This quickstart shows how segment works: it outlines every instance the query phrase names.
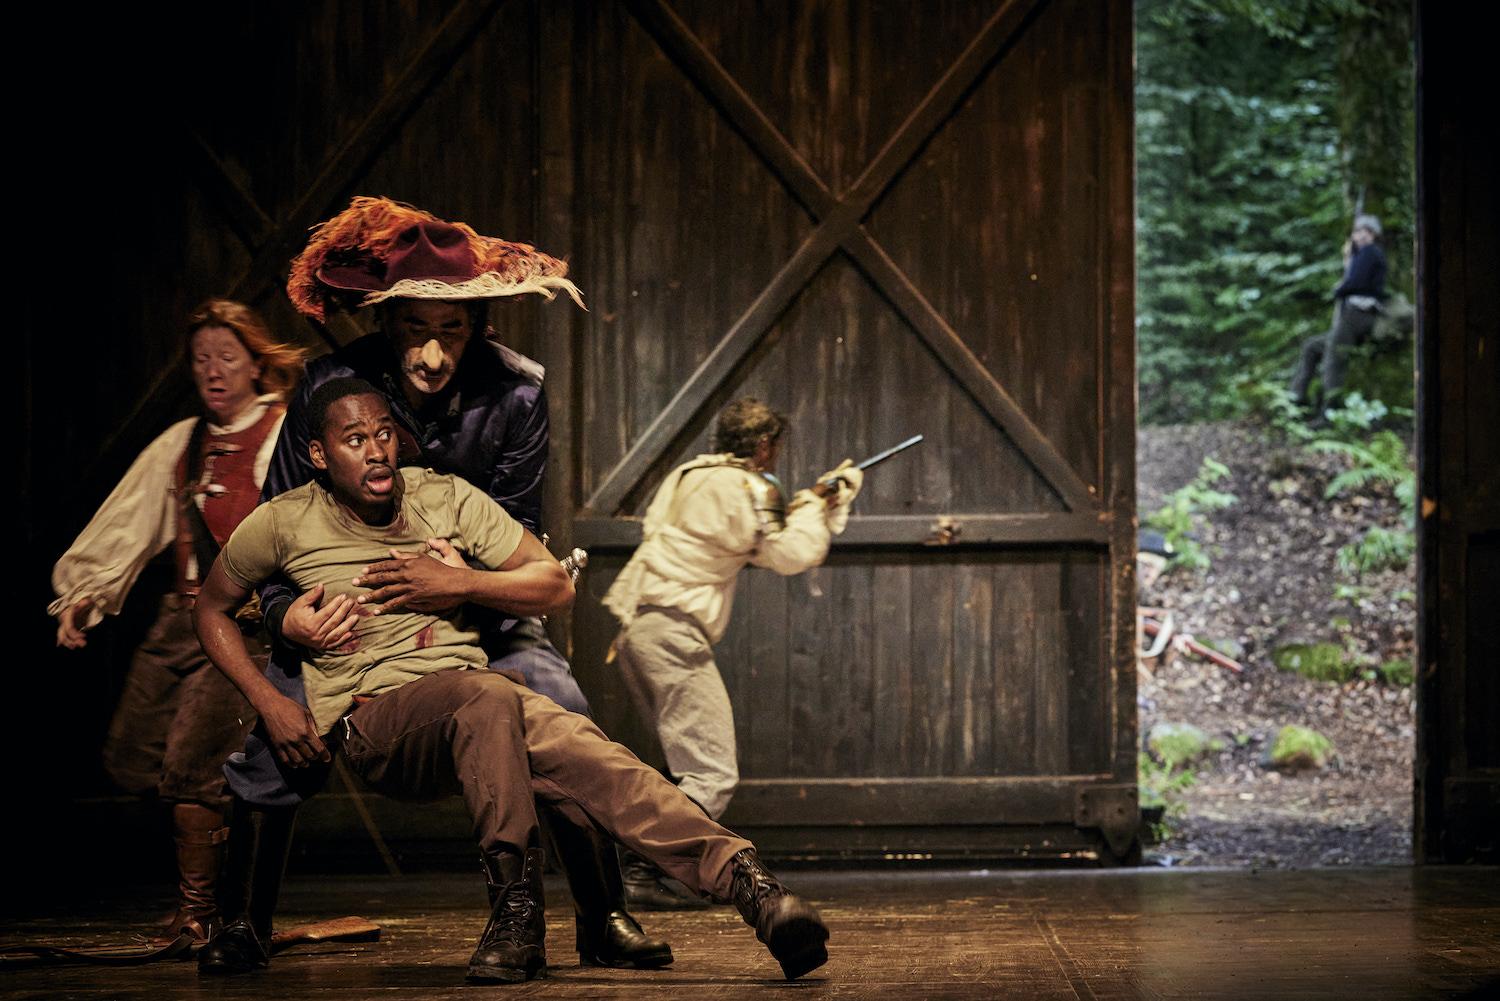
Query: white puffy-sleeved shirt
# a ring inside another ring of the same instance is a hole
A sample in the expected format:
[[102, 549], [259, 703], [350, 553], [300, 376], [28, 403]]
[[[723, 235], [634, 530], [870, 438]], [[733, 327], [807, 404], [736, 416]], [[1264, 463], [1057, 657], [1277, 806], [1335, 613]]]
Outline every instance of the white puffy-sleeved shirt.
[[721, 639], [728, 625], [738, 572], [748, 563], [785, 575], [794, 575], [821, 564], [827, 555], [832, 535], [842, 531], [848, 515], [847, 503], [832, 508], [809, 490], [800, 491], [789, 504], [783, 526], [764, 520], [756, 505], [759, 475], [747, 468], [745, 461], [726, 453], [701, 455], [670, 473], [655, 495], [644, 518], [642, 542], [604, 598], [604, 604], [628, 627], [641, 606], [669, 607], [690, 615], [699, 623], [712, 643]]
[[[51, 580], [57, 597], [47, 608], [54, 617], [84, 598], [93, 602], [81, 625], [86, 629], [95, 627], [106, 614], [117, 614], [144, 566], [176, 539], [177, 513], [173, 484], [178, 462], [188, 445], [197, 418], [188, 418], [169, 427], [141, 453], [79, 536], [54, 567]], [[254, 426], [280, 397], [264, 394], [232, 423], [222, 426], [209, 422], [208, 429], [211, 434], [233, 434]], [[263, 483], [280, 428], [280, 416], [256, 456], [254, 474], [256, 484]]]

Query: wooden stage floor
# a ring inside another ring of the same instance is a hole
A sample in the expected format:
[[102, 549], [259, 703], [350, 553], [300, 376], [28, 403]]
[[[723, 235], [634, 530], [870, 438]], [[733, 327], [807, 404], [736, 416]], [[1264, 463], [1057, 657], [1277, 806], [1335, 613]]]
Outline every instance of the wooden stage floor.
[[[677, 958], [673, 968], [647, 973], [579, 968], [572, 946], [572, 923], [563, 886], [548, 879], [551, 978], [516, 987], [465, 987], [462, 969], [485, 918], [478, 876], [303, 877], [288, 881], [283, 911], [289, 922], [360, 913], [386, 929], [380, 941], [369, 944], [304, 946], [276, 957], [270, 970], [228, 981], [200, 980], [190, 962], [127, 968], [78, 967], [14, 970], [0, 974], [0, 997], [130, 999], [228, 998], [331, 999], [510, 997], [689, 1001], [774, 997], [902, 999], [1327, 998], [1394, 999], [1500, 996], [1500, 870], [1463, 867], [1293, 871], [1010, 871], [1004, 870], [788, 871], [787, 882], [817, 901], [832, 931], [830, 963], [805, 980], [789, 985], [732, 910], [644, 915], [649, 930], [670, 938]], [[7, 914], [3, 927], [5, 945], [44, 940], [102, 941], [104, 919], [115, 928], [144, 928], [161, 897], [140, 892], [74, 903], [70, 912]]]

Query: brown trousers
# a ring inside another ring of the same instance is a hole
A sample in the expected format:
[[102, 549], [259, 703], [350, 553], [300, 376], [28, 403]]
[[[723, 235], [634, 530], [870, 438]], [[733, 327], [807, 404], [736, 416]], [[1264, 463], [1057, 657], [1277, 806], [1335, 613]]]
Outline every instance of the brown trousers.
[[[229, 800], [223, 766], [230, 754], [241, 749], [256, 716], [252, 708], [231, 682], [205, 657], [192, 626], [190, 602], [174, 593], [163, 597], [159, 614], [134, 657], [102, 751], [105, 770], [127, 792], [223, 808]], [[261, 653], [260, 644], [247, 636], [251, 656]]]
[[714, 822], [681, 791], [620, 744], [609, 741], [590, 720], [489, 670], [446, 670], [412, 681], [357, 708], [335, 727], [349, 766], [376, 790], [396, 798], [424, 800], [455, 793], [464, 796], [481, 850], [521, 852], [539, 842], [534, 799], [553, 806], [578, 825], [596, 827], [650, 860], [689, 887], [723, 901], [729, 900], [731, 857], [753, 845]]

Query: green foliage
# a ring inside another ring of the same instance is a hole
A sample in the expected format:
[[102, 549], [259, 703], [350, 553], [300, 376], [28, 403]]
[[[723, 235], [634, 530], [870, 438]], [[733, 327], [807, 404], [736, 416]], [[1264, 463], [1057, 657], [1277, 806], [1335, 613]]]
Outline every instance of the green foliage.
[[1414, 363], [1412, 341], [1394, 343], [1366, 342], [1350, 350], [1346, 385], [1359, 388], [1367, 396], [1390, 403], [1394, 412], [1409, 410], [1414, 406], [1415, 398]]
[[1377, 591], [1372, 587], [1362, 584], [1344, 581], [1335, 585], [1334, 596], [1337, 600], [1346, 601], [1357, 603], [1374, 597]]
[[1406, 292], [1412, 265], [1415, 124], [1411, 10], [1410, 0], [1361, 0], [1360, 9], [1337, 18], [1338, 43], [1335, 73], [1339, 82], [1337, 108], [1347, 198], [1352, 207], [1381, 217], [1385, 228], [1384, 239], [1393, 285]]
[[1409, 426], [1414, 414], [1410, 408], [1402, 406], [1389, 407], [1378, 397], [1368, 397], [1356, 391], [1344, 396], [1337, 406], [1326, 409], [1322, 415], [1323, 424], [1318, 433], [1311, 436], [1316, 439], [1357, 444], [1365, 442], [1371, 435], [1389, 425]]
[[1415, 533], [1409, 529], [1390, 530], [1374, 525], [1359, 540], [1339, 548], [1336, 555], [1338, 568], [1343, 574], [1357, 579], [1368, 573], [1376, 573], [1387, 570], [1401, 570], [1407, 566], [1415, 552]]
[[[1244, 401], [1234, 390], [1238, 380], [1284, 383], [1303, 341], [1326, 330], [1332, 321], [1329, 293], [1342, 274], [1341, 249], [1360, 192], [1368, 209], [1382, 212], [1393, 289], [1410, 290], [1409, 240], [1412, 216], [1410, 97], [1409, 25], [1387, 13], [1394, 0], [1139, 0], [1137, 6], [1137, 312], [1141, 421], [1149, 424], [1237, 417]], [[1342, 58], [1347, 38], [1380, 47], [1380, 54], [1363, 61]], [[1396, 366], [1410, 372], [1409, 352], [1397, 352]], [[1405, 400], [1381, 383], [1386, 399]], [[1380, 156], [1398, 161], [1385, 169]]]
[[[1357, 582], [1366, 574], [1406, 568], [1415, 552], [1414, 524], [1416, 495], [1415, 473], [1406, 441], [1401, 435], [1387, 428], [1372, 430], [1390, 412], [1380, 400], [1366, 400], [1359, 393], [1351, 393], [1340, 408], [1326, 412], [1330, 423], [1325, 436], [1309, 442], [1308, 449], [1342, 457], [1348, 467], [1332, 478], [1325, 489], [1326, 499], [1389, 488], [1401, 506], [1402, 525], [1393, 529], [1373, 525], [1359, 539], [1340, 548], [1336, 556], [1339, 572]], [[1336, 596], [1357, 599], [1363, 595], [1343, 586]]]
[[1166, 503], [1146, 518], [1146, 525], [1163, 533], [1168, 547], [1173, 552], [1172, 567], [1181, 566], [1191, 570], [1206, 570], [1211, 562], [1207, 554], [1192, 536], [1199, 527], [1202, 513], [1228, 508], [1239, 500], [1234, 494], [1213, 490], [1212, 485], [1230, 474], [1228, 468], [1211, 457], [1205, 457], [1195, 478], [1186, 485], [1166, 497]]
[[1167, 0], [1144, 0], [1138, 7], [1137, 159], [1138, 165], [1138, 325], [1143, 423], [1225, 418], [1235, 413], [1230, 383], [1240, 373], [1278, 374], [1301, 341], [1327, 327], [1327, 295], [1340, 276], [1339, 249], [1348, 214], [1342, 193], [1337, 129], [1330, 111], [1336, 98], [1331, 73], [1333, 25], [1325, 20], [1312, 30], [1320, 42], [1310, 47], [1298, 39], [1270, 35], [1250, 17], [1238, 16], [1229, 3], [1180, 6]]
[[1295, 442], [1306, 442], [1316, 436], [1306, 423], [1303, 408], [1295, 401], [1291, 392], [1284, 382], [1243, 374], [1232, 382], [1232, 391], [1238, 403], [1241, 414], [1272, 430], [1284, 440]]
[[1295, 673], [1311, 680], [1344, 683], [1354, 679], [1358, 674], [1361, 665], [1349, 656], [1342, 645], [1331, 643], [1294, 643], [1277, 648], [1272, 654], [1272, 661], [1278, 669]]
[[1331, 741], [1317, 731], [1297, 725], [1286, 725], [1277, 733], [1270, 751], [1270, 761], [1274, 767], [1286, 769], [1323, 768], [1334, 750]]
[[1138, 754], [1138, 780], [1140, 805], [1144, 808], [1163, 807], [1163, 822], [1153, 825], [1152, 836], [1156, 842], [1164, 841], [1170, 834], [1171, 824], [1181, 818], [1186, 812], [1186, 805], [1181, 795], [1196, 782], [1196, 775], [1191, 769], [1180, 769], [1159, 763], [1145, 752]]
[[1400, 687], [1406, 687], [1412, 685], [1415, 681], [1413, 663], [1408, 659], [1391, 659], [1378, 666], [1377, 673], [1381, 681], [1388, 685]]
[[1414, 502], [1414, 474], [1408, 458], [1408, 449], [1402, 437], [1389, 429], [1374, 432], [1363, 444], [1330, 438], [1314, 440], [1308, 447], [1314, 451], [1339, 455], [1347, 460], [1350, 466], [1331, 480], [1325, 489], [1325, 497], [1331, 499], [1342, 495], [1369, 491], [1372, 487], [1384, 485], [1394, 491], [1406, 511]]

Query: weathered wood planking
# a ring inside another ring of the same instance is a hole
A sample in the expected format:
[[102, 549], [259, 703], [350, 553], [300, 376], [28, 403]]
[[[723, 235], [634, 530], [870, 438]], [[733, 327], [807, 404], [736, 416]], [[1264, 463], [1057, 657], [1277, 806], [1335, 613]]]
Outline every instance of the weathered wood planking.
[[[549, 977], [503, 988], [502, 998], [588, 998], [600, 1001], [674, 1001], [685, 996], [750, 1001], [783, 992], [853, 1001], [914, 997], [961, 1001], [1014, 997], [1051, 1001], [1148, 997], [1162, 1001], [1232, 1001], [1245, 998], [1478, 998], [1495, 995], [1500, 961], [1500, 885], [1492, 872], [1433, 867], [1412, 872], [1398, 868], [1118, 873], [979, 871], [887, 866], [878, 871], [783, 871], [788, 884], [816, 904], [830, 925], [829, 963], [793, 986], [780, 980], [774, 963], [730, 907], [645, 915], [646, 931], [670, 941], [677, 961], [667, 970], [645, 971], [580, 967], [572, 950], [573, 918], [562, 879], [546, 881]], [[442, 1001], [469, 1001], [477, 990], [463, 981], [464, 966], [486, 915], [483, 887], [473, 872], [387, 877], [289, 877], [282, 899], [284, 926], [358, 912], [384, 927], [379, 942], [300, 946], [275, 956], [269, 969], [219, 987], [224, 994], [247, 999], [329, 995], [350, 1001], [406, 996]], [[167, 899], [148, 887], [98, 884], [89, 885], [89, 908], [77, 907], [78, 893], [48, 895], [5, 926], [7, 946], [50, 941], [119, 942], [122, 929], [147, 928]], [[102, 970], [97, 967], [7, 968], [0, 998], [81, 997], [196, 999], [208, 992], [191, 964], [178, 962]]]
[[[733, 395], [759, 394], [793, 418], [782, 474], [791, 485], [920, 431], [927, 443], [871, 475], [854, 523], [825, 569], [796, 581], [749, 573], [720, 657], [740, 721], [741, 762], [751, 781], [1123, 775], [1133, 766], [1133, 703], [1123, 657], [1130, 539], [1129, 10], [1066, 0], [949, 0], [913, 7], [837, 0], [799, 5], [640, 0], [620, 5], [469, 0], [441, 14], [400, 0], [378, 4], [203, 10], [184, 23], [242, 69], [183, 89], [139, 147], [158, 154], [123, 163], [120, 176], [148, 204], [142, 253], [116, 263], [108, 324], [129, 336], [102, 337], [84, 358], [63, 338], [29, 342], [39, 364], [103, 389], [84, 401], [33, 392], [32, 421], [59, 433], [59, 449], [29, 459], [28, 484], [64, 481], [73, 462], [97, 460], [102, 426], [115, 438], [92, 492], [40, 513], [31, 529], [52, 556], [188, 387], [177, 375], [158, 376], [179, 351], [173, 323], [199, 298], [240, 284], [276, 325], [318, 352], [359, 332], [347, 323], [320, 332], [294, 317], [278, 285], [302, 229], [358, 193], [386, 193], [568, 257], [591, 311], [526, 302], [495, 307], [503, 337], [548, 365], [554, 432], [545, 519], [559, 549], [608, 518], [640, 513], [666, 467], [705, 447], [711, 414]], [[604, 727], [652, 757], [656, 750], [605, 658], [616, 625], [598, 601], [626, 555], [632, 524], [618, 520], [603, 532], [575, 611], [553, 622]], [[694, 389], [695, 408], [609, 510], [579, 512], [738, 321], [749, 324], [719, 382]], [[921, 546], [939, 515], [960, 521], [954, 549]], [[89, 657], [120, 660], [105, 634]], [[91, 748], [80, 747], [75, 772], [92, 774]], [[953, 823], [970, 809], [955, 786]]]
[[[995, 726], [998, 716], [996, 700], [996, 665], [1000, 659], [994, 646], [993, 615], [996, 586], [994, 567], [962, 565], [955, 569], [955, 606], [953, 610], [953, 697], [951, 703], [940, 710], [951, 714], [950, 728], [955, 735], [945, 774], [979, 774], [997, 767], [995, 756]], [[1015, 657], [1016, 651], [1007, 651], [1010, 657]]]
[[[1093, 691], [1079, 691], [1083, 678], [1102, 676], [1097, 635], [1068, 639], [1069, 620], [1090, 618], [1037, 609], [1034, 602], [1059, 602], [1065, 581], [1080, 578], [1086, 591], [1097, 583], [1097, 560], [1064, 552], [966, 559], [946, 552], [909, 557], [856, 553], [840, 555], [810, 575], [786, 580], [759, 569], [744, 572], [729, 633], [715, 652], [736, 710], [742, 770], [747, 779], [1044, 775], [1103, 771], [1108, 759]], [[641, 725], [603, 654], [613, 636], [613, 620], [596, 604], [621, 562], [607, 555], [591, 567], [579, 616], [575, 669], [594, 698], [596, 715], [611, 734], [650, 753], [655, 742]]]
[[577, 179], [578, 272], [591, 294], [591, 321], [582, 345], [586, 397], [581, 400], [580, 491], [586, 497], [707, 353], [719, 335], [770, 278], [810, 228], [805, 214], [768, 180], [764, 168], [736, 134], [724, 127], [718, 114], [667, 61], [644, 30], [617, 5], [598, 5], [578, 34], [575, 66], [578, 113]]
[[[1129, 654], [1115, 626], [1128, 595], [1131, 511], [1130, 468], [1117, 468], [1132, 439], [1130, 328], [1116, 319], [1129, 311], [1129, 183], [1129, 108], [1110, 97], [1129, 55], [1086, 4], [929, 4], [915, 22], [893, 9], [835, 2], [791, 8], [639, 0], [622, 10], [570, 8], [580, 63], [569, 187], [580, 213], [579, 263], [598, 261], [595, 309], [578, 327], [574, 500], [608, 499], [580, 524], [582, 535], [622, 560], [637, 535], [615, 512], [640, 514], [665, 468], [706, 447], [711, 412], [733, 395], [760, 395], [789, 414], [793, 428], [778, 473], [797, 486], [846, 455], [858, 457], [921, 430], [925, 446], [870, 475], [847, 540], [812, 578], [783, 581], [757, 570], [743, 578], [729, 636], [716, 652], [737, 712], [741, 766], [761, 817], [802, 778], [866, 824], [859, 799], [833, 795], [840, 780], [1126, 774], [1135, 761], [1120, 726], [1133, 726], [1133, 698], [1118, 697]], [[787, 297], [788, 264], [857, 183], [869, 185], [872, 158], [907, 147], [857, 235]], [[982, 28], [1004, 22], [1003, 42], [968, 87], [914, 117]], [[939, 515], [958, 519], [957, 549], [920, 548]], [[1047, 439], [1013, 442], [998, 391], [1025, 414], [1016, 433]], [[577, 650], [600, 645], [584, 635], [598, 619], [582, 609], [575, 618]], [[955, 785], [949, 822], [974, 814]], [[785, 304], [775, 316], [755, 304], [772, 290]], [[737, 360], [700, 381], [727, 345]], [[924, 129], [916, 146], [897, 129], [919, 119]], [[639, 721], [615, 720], [634, 741]], [[667, 275], [694, 292], [661, 287]], [[620, 79], [639, 97], [621, 99]]]
[[1099, 386], [1098, 314], [1101, 224], [1108, 215], [1098, 178], [1104, 155], [1098, 135], [1102, 83], [1096, 63], [1103, 55], [1096, 33], [1084, 26], [1097, 19], [1097, 6], [1080, 0], [1055, 0], [1042, 6], [1024, 32], [923, 152], [922, 157], [873, 212], [867, 227], [1017, 400], [1086, 481], [1097, 486], [1100, 416], [1093, 387]]

